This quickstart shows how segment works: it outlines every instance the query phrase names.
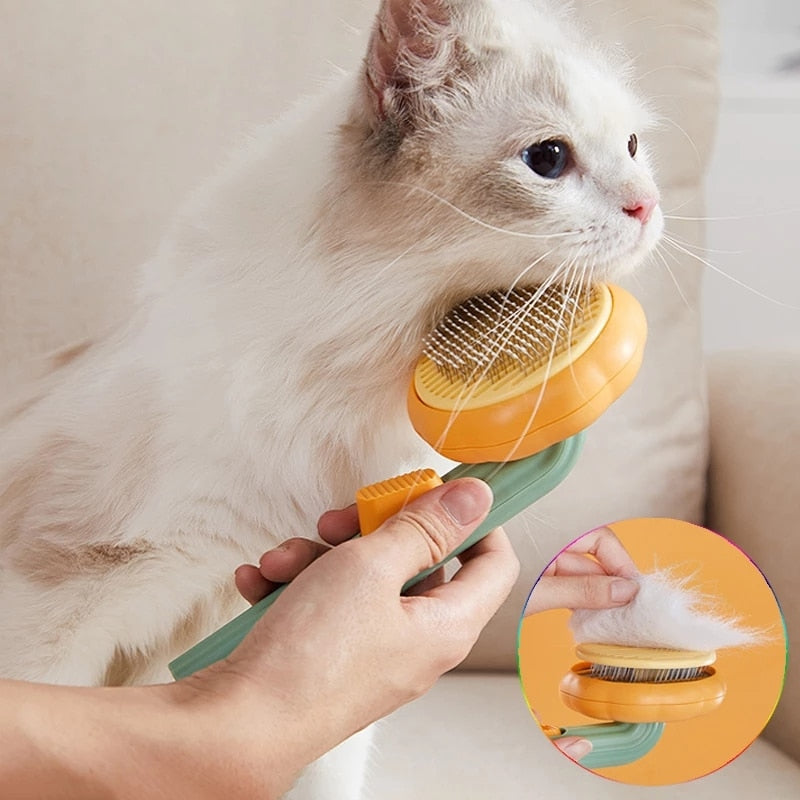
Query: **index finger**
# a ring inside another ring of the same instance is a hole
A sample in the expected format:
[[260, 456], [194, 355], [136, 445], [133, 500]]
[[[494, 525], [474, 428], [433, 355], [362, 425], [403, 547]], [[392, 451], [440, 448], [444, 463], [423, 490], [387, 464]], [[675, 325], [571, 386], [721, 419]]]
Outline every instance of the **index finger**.
[[602, 527], [584, 535], [566, 549], [567, 552], [588, 554], [593, 555], [604, 569], [606, 574], [629, 578], [639, 576], [639, 570], [620, 541], [611, 529], [607, 527]]
[[479, 631], [488, 623], [508, 596], [519, 574], [520, 565], [509, 539], [502, 528], [496, 528], [458, 557], [462, 565], [449, 582], [437, 586], [425, 593], [426, 597], [439, 599], [447, 608], [446, 618], [453, 621], [466, 620]]
[[317, 530], [321, 539], [331, 545], [341, 544], [356, 535], [359, 530], [359, 521], [357, 506], [353, 504], [345, 508], [326, 511], [319, 519], [317, 525]]

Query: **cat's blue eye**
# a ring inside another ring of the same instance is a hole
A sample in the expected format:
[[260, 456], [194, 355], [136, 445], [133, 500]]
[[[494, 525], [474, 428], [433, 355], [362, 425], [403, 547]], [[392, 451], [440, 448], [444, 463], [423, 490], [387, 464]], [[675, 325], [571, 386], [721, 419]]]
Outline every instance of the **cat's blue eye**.
[[534, 172], [544, 178], [555, 179], [561, 176], [569, 164], [570, 160], [570, 147], [562, 140], [549, 140], [531, 146], [524, 149], [521, 154], [523, 162]]

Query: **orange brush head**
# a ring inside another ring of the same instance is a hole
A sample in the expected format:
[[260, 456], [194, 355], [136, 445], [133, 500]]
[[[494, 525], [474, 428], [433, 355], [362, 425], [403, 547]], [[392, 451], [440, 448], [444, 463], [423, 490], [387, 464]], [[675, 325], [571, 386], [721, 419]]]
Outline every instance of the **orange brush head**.
[[519, 289], [474, 297], [452, 310], [429, 338], [417, 367], [408, 394], [408, 414], [417, 432], [442, 455], [463, 463], [515, 460], [537, 453], [587, 428], [630, 386], [641, 364], [646, 336], [646, 319], [639, 304], [627, 291], [615, 286], [599, 284], [578, 293], [559, 287]]

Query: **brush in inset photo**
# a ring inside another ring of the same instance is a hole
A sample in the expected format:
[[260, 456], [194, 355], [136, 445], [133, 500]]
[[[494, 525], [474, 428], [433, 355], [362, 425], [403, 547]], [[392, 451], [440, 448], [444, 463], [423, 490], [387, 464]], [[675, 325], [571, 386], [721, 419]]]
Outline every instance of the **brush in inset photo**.
[[623, 521], [588, 533], [558, 553], [532, 588], [519, 628], [518, 661], [524, 697], [537, 722], [556, 747], [578, 764], [605, 777], [632, 784], [663, 785], [695, 779], [721, 768], [742, 753], [763, 730], [775, 709], [783, 686], [787, 660], [787, 641], [780, 607], [765, 577], [745, 554], [721, 536], [686, 522], [667, 519], [640, 519]]

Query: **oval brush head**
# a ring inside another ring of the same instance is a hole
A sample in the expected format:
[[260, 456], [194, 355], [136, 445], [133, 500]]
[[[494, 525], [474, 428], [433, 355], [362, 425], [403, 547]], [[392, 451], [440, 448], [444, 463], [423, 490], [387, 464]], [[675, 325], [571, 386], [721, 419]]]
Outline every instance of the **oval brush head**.
[[588, 427], [630, 386], [641, 363], [646, 335], [646, 321], [639, 303], [625, 290], [600, 283], [578, 293], [559, 286], [523, 288], [472, 297], [452, 310], [429, 337], [416, 368], [407, 399], [410, 420], [421, 437], [444, 456], [464, 463], [515, 460], [540, 452]]
[[653, 648], [643, 648], [592, 643], [579, 645], [576, 649], [577, 656], [585, 660], [575, 665], [559, 684], [560, 699], [568, 707], [595, 719], [624, 722], [669, 722], [693, 718], [716, 708], [724, 699], [726, 687], [712, 666], [717, 657], [713, 651], [693, 651]]

